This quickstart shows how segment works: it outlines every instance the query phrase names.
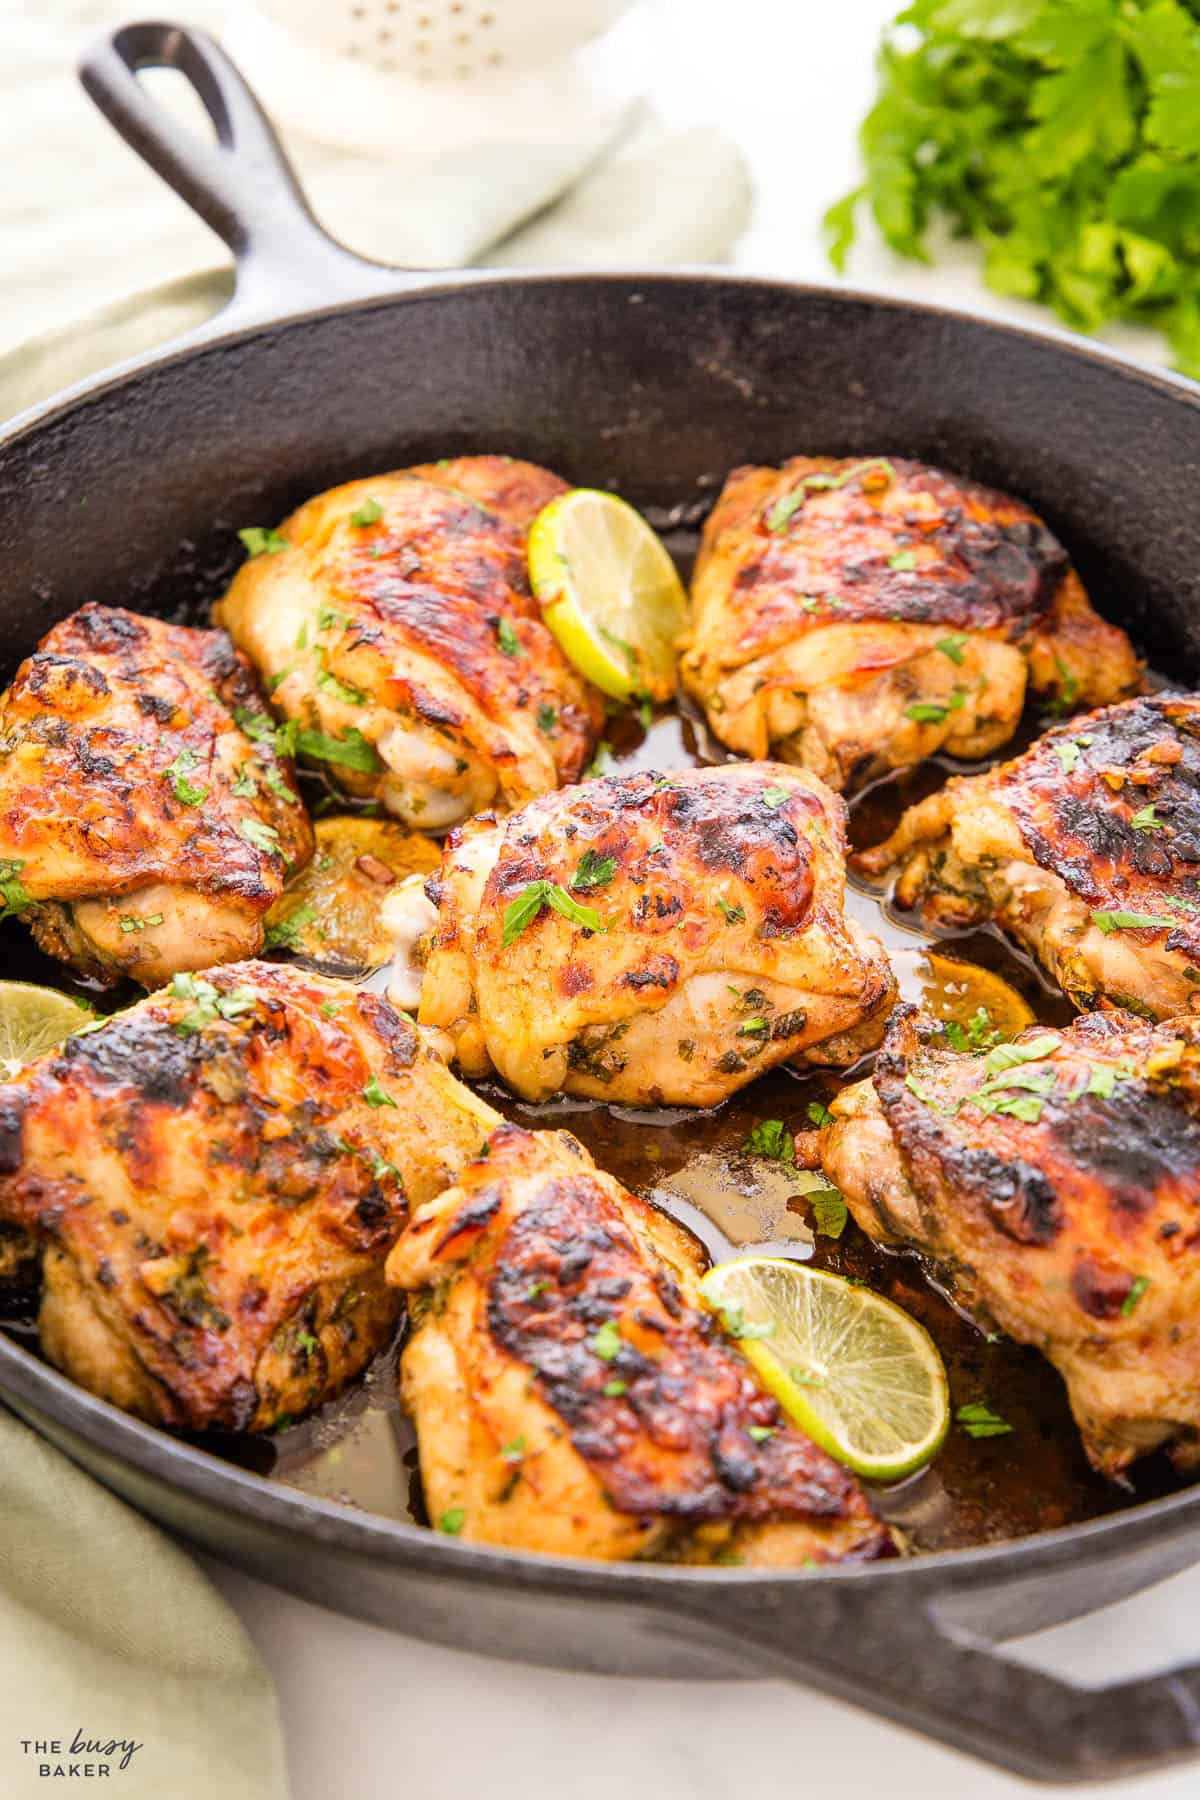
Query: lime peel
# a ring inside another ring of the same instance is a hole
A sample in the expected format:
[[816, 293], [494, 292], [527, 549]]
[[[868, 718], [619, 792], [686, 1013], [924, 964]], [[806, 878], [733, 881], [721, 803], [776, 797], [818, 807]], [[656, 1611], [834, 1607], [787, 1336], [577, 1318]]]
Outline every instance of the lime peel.
[[48, 987], [16, 981], [0, 981], [0, 1070], [9, 1080], [26, 1066], [92, 1021], [95, 1015], [86, 1003]]

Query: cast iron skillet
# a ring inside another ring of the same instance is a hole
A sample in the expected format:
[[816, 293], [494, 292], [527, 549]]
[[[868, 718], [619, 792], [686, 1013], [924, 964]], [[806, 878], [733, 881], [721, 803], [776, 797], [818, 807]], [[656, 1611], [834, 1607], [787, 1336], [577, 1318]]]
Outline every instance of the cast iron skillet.
[[[506, 449], [596, 485], [609, 481], [641, 507], [699, 514], [729, 467], [814, 447], [835, 455], [895, 451], [947, 465], [1027, 496], [1071, 545], [1099, 608], [1128, 627], [1159, 667], [1184, 680], [1200, 671], [1200, 389], [1066, 340], [877, 297], [708, 274], [437, 276], [395, 272], [353, 257], [318, 228], [255, 100], [217, 47], [200, 34], [153, 22], [126, 27], [86, 56], [83, 84], [118, 130], [235, 251], [239, 281], [230, 310], [185, 345], [146, 357], [21, 418], [0, 435], [0, 664], [10, 669], [55, 620], [87, 598], [167, 613], [219, 587], [237, 558], [236, 526], [275, 520], [306, 496], [345, 477], [483, 449]], [[668, 1675], [788, 1674], [1034, 1778], [1106, 1778], [1186, 1754], [1200, 1744], [1200, 1665], [1085, 1692], [1006, 1660], [995, 1643], [1126, 1596], [1200, 1559], [1200, 1487], [1076, 1527], [1007, 1544], [882, 1565], [771, 1574], [546, 1559], [474, 1546], [269, 1484], [98, 1402], [0, 1335], [0, 1388], [15, 1409], [113, 1489], [206, 1548], [305, 1597], [433, 1641], [564, 1667]], [[219, 143], [202, 144], [152, 104], [135, 73], [153, 64], [182, 70], [210, 115]]]

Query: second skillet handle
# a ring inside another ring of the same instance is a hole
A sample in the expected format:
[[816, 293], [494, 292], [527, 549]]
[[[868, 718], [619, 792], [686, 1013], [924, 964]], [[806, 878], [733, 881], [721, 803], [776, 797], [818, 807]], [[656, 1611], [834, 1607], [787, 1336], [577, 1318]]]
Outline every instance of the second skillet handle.
[[[80, 78], [86, 91], [121, 136], [228, 245], [237, 260], [237, 288], [231, 307], [221, 315], [221, 330], [229, 328], [231, 311], [250, 321], [315, 305], [396, 290], [405, 284], [405, 274], [353, 254], [323, 230], [314, 217], [271, 124], [236, 66], [205, 32], [165, 22], [142, 22], [125, 26], [93, 43], [80, 62]], [[207, 143], [155, 101], [138, 77], [142, 69], [173, 68], [185, 77], [201, 101], [216, 132], [217, 143]]]
[[1073, 1782], [1112, 1780], [1196, 1756], [1200, 1749], [1200, 1662], [1098, 1688], [1079, 1686], [1005, 1655], [999, 1644], [979, 1629], [941, 1617], [936, 1591], [921, 1595], [898, 1583], [875, 1595], [868, 1584], [815, 1578], [810, 1595], [773, 1583], [756, 1583], [746, 1590], [732, 1584], [718, 1605], [680, 1606], [758, 1672], [797, 1680], [856, 1704], [966, 1753], [1036, 1781]]

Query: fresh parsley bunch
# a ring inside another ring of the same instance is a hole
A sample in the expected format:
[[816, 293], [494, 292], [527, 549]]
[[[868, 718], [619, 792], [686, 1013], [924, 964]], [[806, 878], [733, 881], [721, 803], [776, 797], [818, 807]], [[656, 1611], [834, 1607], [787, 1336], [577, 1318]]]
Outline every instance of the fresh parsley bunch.
[[939, 216], [984, 247], [984, 277], [995, 291], [1047, 303], [1072, 327], [1087, 331], [1118, 318], [1164, 330], [1180, 370], [1200, 378], [1200, 0], [914, 0], [888, 29], [880, 53], [881, 92], [860, 131], [866, 183], [831, 207], [825, 219], [831, 257], [840, 270], [854, 235], [856, 208], [866, 198], [886, 241], [900, 253], [926, 261], [927, 227]]

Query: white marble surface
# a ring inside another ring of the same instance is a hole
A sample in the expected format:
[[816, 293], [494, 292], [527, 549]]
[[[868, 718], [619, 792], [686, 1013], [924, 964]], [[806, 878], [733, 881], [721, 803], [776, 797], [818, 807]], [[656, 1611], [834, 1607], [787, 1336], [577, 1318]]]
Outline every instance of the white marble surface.
[[[210, 1562], [210, 1573], [241, 1615], [278, 1681], [296, 1800], [392, 1800], [405, 1793], [446, 1800], [570, 1794], [572, 1800], [606, 1800], [633, 1792], [660, 1800], [726, 1800], [726, 1796], [788, 1793], [1001, 1800], [1030, 1791], [1022, 1784], [808, 1692], [773, 1682], [728, 1684], [617, 1681], [509, 1666], [420, 1645], [324, 1612]], [[719, 116], [745, 149], [755, 174], [759, 210], [737, 260], [748, 269], [828, 281], [817, 226], [822, 207], [854, 179], [854, 124], [871, 96], [873, 42], [892, 0], [841, 0], [834, 7], [784, 0], [658, 0], [658, 102], [671, 122]], [[1095, 1684], [1200, 1654], [1200, 1570], [1123, 1605], [1031, 1641], [1025, 1652], [1060, 1673]], [[1038, 315], [1014, 303], [997, 303], [978, 285], [969, 251], [929, 269], [900, 265], [870, 240], [854, 256], [857, 282], [1018, 317]], [[200, 237], [173, 202], [147, 185], [147, 235], [162, 246], [161, 278], [195, 266]], [[1109, 1787], [1116, 1800], [1192, 1800], [1200, 1787], [1200, 1764]], [[80, 142], [106, 148], [80, 105]], [[0, 13], [42, 14], [56, 9], [0, 0]], [[213, 15], [212, 2], [177, 8], [183, 16]], [[1123, 339], [1148, 355], [1158, 351], [1152, 339]], [[61, 312], [61, 295], [45, 301]]]

